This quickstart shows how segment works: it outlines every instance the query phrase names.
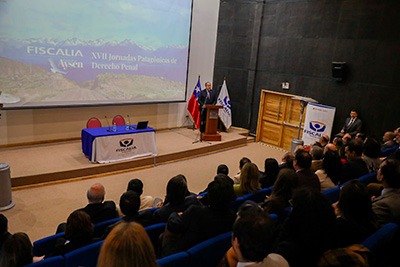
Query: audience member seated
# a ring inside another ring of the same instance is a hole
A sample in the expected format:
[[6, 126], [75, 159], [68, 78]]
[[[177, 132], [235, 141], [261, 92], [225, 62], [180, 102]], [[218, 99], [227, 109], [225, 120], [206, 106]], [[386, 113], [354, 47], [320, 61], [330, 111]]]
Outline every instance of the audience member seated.
[[144, 196], [142, 195], [143, 191], [143, 184], [141, 180], [139, 179], [131, 179], [128, 184], [127, 191], [133, 191], [137, 193], [139, 195], [140, 199], [140, 206], [139, 211], [155, 207], [154, 206], [154, 201], [152, 196]]
[[326, 152], [330, 150], [330, 151], [334, 151], [338, 152], [338, 150], [335, 144], [331, 143], [330, 143], [326, 145], [323, 152], [325, 154]]
[[321, 147], [317, 146], [312, 146], [309, 152], [312, 158], [312, 162], [310, 170], [312, 171], [310, 172], [315, 172], [320, 169], [322, 169], [322, 159], [324, 155], [323, 150]]
[[241, 171], [243, 167], [246, 163], [251, 163], [251, 160], [245, 157], [244, 157], [240, 160], [239, 165], [239, 171], [233, 178], [234, 183], [238, 184], [239, 182], [240, 184], [240, 179]]
[[[233, 180], [226, 175], [221, 173], [218, 174], [218, 175], [214, 177], [214, 181], [217, 180], [221, 179], [229, 183], [233, 186], [234, 185]], [[197, 197], [203, 205], [208, 206], [209, 204], [209, 198], [208, 194], [205, 194], [205, 195], [201, 197], [199, 196]], [[207, 192], [208, 190], [208, 186], [207, 189], [204, 191]], [[236, 196], [233, 197], [236, 198]]]
[[378, 221], [381, 226], [388, 223], [393, 221], [400, 216], [400, 164], [398, 160], [388, 159], [382, 163], [378, 172], [377, 177], [378, 181], [381, 181], [384, 188], [381, 195], [372, 201], [372, 207]]
[[[224, 164], [220, 164], [219, 166], [218, 164], [217, 171], [217, 175], [216, 177], [221, 174], [228, 178], [232, 180], [232, 184], [234, 183], [232, 178], [231, 178], [227, 175], [229, 175], [229, 170], [228, 166]], [[203, 194], [203, 193], [207, 192], [207, 187], [206, 189], [200, 192], [199, 193], [199, 194]], [[203, 199], [203, 198], [198, 196], [198, 199]], [[204, 205], [203, 201], [202, 202]]]
[[372, 209], [371, 197], [367, 188], [363, 183], [358, 180], [354, 179], [345, 184], [341, 189], [338, 202], [333, 205], [337, 216], [339, 243], [339, 247], [346, 247], [355, 244], [359, 244], [361, 243], [378, 229], [378, 224]]
[[253, 163], [246, 163], [243, 167], [241, 171], [240, 178], [240, 184], [235, 184], [233, 188], [234, 188], [235, 194], [238, 197], [251, 193], [254, 193], [261, 189], [261, 186], [259, 182], [260, 178], [260, 174], [257, 166]]
[[119, 205], [123, 216], [120, 221], [108, 226], [106, 230], [101, 239], [105, 239], [107, 236], [116, 225], [122, 222], [129, 222], [134, 221], [140, 224], [144, 227], [154, 224], [153, 217], [153, 212], [145, 210], [139, 213], [140, 202], [141, 200], [139, 196], [136, 192], [130, 190], [121, 195]]
[[6, 217], [2, 214], [0, 214], [0, 252], [2, 248], [2, 246], [4, 243], [11, 235], [8, 231], [8, 221]]
[[[396, 149], [389, 157], [390, 158], [391, 158], [395, 159], [400, 160], [400, 147]], [[400, 145], [400, 133], [398, 134], [397, 134], [395, 138], [396, 144], [396, 145]]]
[[315, 190], [304, 188], [295, 193], [292, 200], [292, 210], [283, 226], [283, 230], [277, 241], [277, 248], [273, 251], [285, 257], [291, 267], [300, 266], [316, 266], [317, 261], [322, 254], [326, 251], [337, 247], [336, 218], [332, 207], [327, 197]]
[[9, 238], [4, 242], [0, 257], [0, 266], [5, 267], [20, 267], [42, 260], [44, 256], [40, 257], [34, 257], [33, 254], [32, 245], [30, 240], [27, 234], [19, 232], [9, 236]]
[[347, 134], [346, 133], [342, 139], [343, 145], [342, 145], [340, 153], [339, 153], [342, 159], [346, 159], [346, 155], [345, 148], [346, 144], [348, 144], [351, 140], [352, 142], [352, 138], [351, 135]]
[[234, 192], [231, 183], [223, 179], [217, 179], [208, 185], [208, 191], [210, 206], [197, 206], [193, 205], [188, 209], [182, 213], [172, 213], [168, 220], [166, 230], [162, 235], [162, 257], [186, 250], [201, 242], [223, 233], [231, 231], [236, 215], [230, 210], [230, 206], [234, 198]]
[[356, 140], [363, 142], [366, 140], [366, 135], [363, 133], [360, 132], [356, 134], [355, 139]]
[[260, 179], [260, 183], [262, 188], [267, 188], [271, 186], [275, 183], [276, 178], [279, 172], [279, 166], [277, 161], [273, 158], [267, 158], [264, 163], [264, 172], [261, 178]]
[[328, 135], [322, 135], [319, 139], [319, 140], [315, 142], [310, 146], [317, 146], [322, 148], [323, 150], [325, 147], [329, 142], [329, 138], [330, 139]]
[[378, 140], [374, 137], [367, 137], [364, 143], [363, 148], [363, 156], [362, 158], [366, 164], [368, 169], [369, 173], [376, 172], [377, 172], [381, 163], [380, 157], [381, 155], [380, 144]]
[[298, 187], [307, 187], [312, 188], [318, 191], [320, 191], [321, 188], [320, 183], [316, 174], [310, 171], [310, 168], [312, 163], [312, 159], [309, 153], [305, 151], [300, 151], [295, 155], [294, 164], [294, 168], [295, 168], [298, 180]]
[[338, 153], [341, 158], [345, 158], [344, 148], [343, 141], [341, 137], [336, 137], [334, 138], [332, 143], [336, 146]]
[[318, 177], [321, 187], [321, 191], [324, 191], [334, 187], [337, 185], [340, 178], [342, 163], [338, 154], [337, 151], [333, 151], [329, 150], [325, 153], [322, 163], [322, 169], [317, 170], [315, 173]]
[[364, 175], [369, 173], [367, 166], [365, 162], [361, 157], [362, 156], [363, 146], [362, 142], [358, 141], [351, 141], [345, 145], [345, 152], [347, 160], [342, 167], [342, 171], [340, 180], [340, 184], [343, 184], [348, 181], [352, 179], [357, 179]]
[[254, 206], [255, 211], [252, 213], [247, 213], [247, 216], [240, 215], [233, 226], [232, 245], [234, 251], [237, 256], [238, 262], [237, 266], [248, 266], [248, 265], [261, 267], [274, 266], [289, 266], [288, 262], [280, 255], [275, 253], [271, 253], [275, 240], [275, 232], [274, 225], [270, 217], [258, 207]]
[[89, 188], [87, 192], [88, 205], [78, 211], [83, 211], [87, 213], [90, 217], [93, 224], [119, 217], [118, 215], [114, 201], [104, 201], [105, 195], [105, 189], [103, 185], [99, 183], [96, 183]]
[[54, 251], [51, 255], [45, 255], [48, 256], [52, 256], [63, 255], [67, 253], [92, 243], [95, 241], [93, 238], [94, 227], [88, 214], [82, 211], [73, 211], [69, 216], [67, 220], [65, 231], [65, 237], [61, 237], [57, 239]]
[[155, 253], [151, 242], [144, 228], [140, 224], [133, 222], [121, 222], [112, 230], [103, 243], [98, 260], [98, 267], [157, 267], [158, 265], [156, 261]]
[[275, 214], [279, 216], [283, 213], [284, 209], [289, 206], [289, 201], [292, 197], [293, 191], [297, 188], [298, 184], [298, 180], [295, 171], [291, 169], [285, 168], [280, 171], [278, 175], [277, 179], [274, 185], [271, 195], [262, 205], [265, 211], [266, 211], [270, 214]]
[[155, 222], [167, 222], [168, 218], [172, 212], [183, 212], [192, 205], [201, 205], [201, 204], [195, 195], [190, 195], [189, 192], [186, 178], [181, 174], [180, 174], [170, 179], [167, 185], [166, 192], [166, 198], [164, 205], [155, 211], [154, 210], [153, 217]]
[[280, 169], [287, 168], [293, 169], [294, 170], [293, 164], [294, 156], [291, 152], [287, 152], [283, 155], [282, 160], [282, 161], [279, 166]]
[[383, 141], [383, 143], [381, 147], [381, 151], [385, 150], [389, 148], [391, 148], [397, 145], [395, 141], [394, 140], [395, 136], [396, 136], [394, 132], [390, 131], [386, 131], [382, 139]]

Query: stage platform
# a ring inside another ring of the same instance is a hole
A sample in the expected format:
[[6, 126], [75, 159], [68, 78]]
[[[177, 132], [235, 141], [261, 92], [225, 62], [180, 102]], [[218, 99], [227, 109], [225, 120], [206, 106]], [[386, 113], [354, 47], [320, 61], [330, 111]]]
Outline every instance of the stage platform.
[[72, 179], [83, 179], [129, 171], [141, 168], [148, 168], [159, 165], [174, 162], [246, 145], [248, 132], [247, 130], [235, 129], [230, 129], [229, 132], [221, 132], [222, 141], [214, 142], [200, 142], [194, 143], [199, 137], [199, 132], [191, 129], [181, 128], [168, 130], [156, 131], [156, 142], [158, 153], [156, 157], [150, 156], [104, 164], [90, 163], [87, 157], [82, 153], [81, 140], [13, 147], [2, 148], [0, 152], [0, 161], [6, 163], [10, 166], [12, 187], [17, 188]]

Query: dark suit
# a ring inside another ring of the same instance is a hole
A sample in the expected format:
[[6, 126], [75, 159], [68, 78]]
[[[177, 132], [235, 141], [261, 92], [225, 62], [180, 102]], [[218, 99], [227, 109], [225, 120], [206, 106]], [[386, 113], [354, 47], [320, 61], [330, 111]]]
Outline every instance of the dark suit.
[[119, 217], [118, 216], [118, 214], [116, 210], [116, 206], [114, 202], [112, 201], [105, 201], [102, 203], [88, 204], [87, 206], [81, 209], [79, 209], [79, 211], [83, 211], [87, 213], [90, 217], [93, 224]]
[[352, 179], [357, 179], [364, 175], [368, 174], [369, 172], [366, 164], [364, 160], [360, 158], [359, 159], [347, 161], [342, 166], [342, 172], [340, 180], [340, 184], [342, 184]]
[[306, 187], [313, 188], [319, 191], [321, 190], [321, 186], [317, 175], [309, 170], [310, 169], [304, 169], [296, 172], [296, 174], [298, 178], [298, 188], [302, 187]]
[[342, 129], [343, 131], [344, 129], [344, 133], [349, 133], [353, 138], [357, 133], [361, 132], [362, 125], [362, 121], [358, 118], [355, 119], [352, 124], [348, 125], [351, 119], [351, 117], [348, 117], [345, 121], [345, 123]]
[[162, 257], [186, 250], [201, 242], [218, 235], [224, 233], [231, 231], [234, 222], [237, 216], [230, 210], [215, 210], [209, 207], [196, 206], [192, 206], [184, 212], [180, 216], [176, 213], [172, 213], [167, 224], [167, 230], [173, 233], [181, 236], [179, 239], [173, 242], [163, 245], [162, 252]]
[[212, 90], [209, 91], [209, 95], [208, 97], [207, 90], [205, 89], [201, 91], [198, 97], [199, 108], [200, 114], [200, 132], [205, 132], [206, 122], [207, 110], [202, 108], [205, 105], [213, 105], [216, 103], [217, 99], [217, 97], [214, 91]]

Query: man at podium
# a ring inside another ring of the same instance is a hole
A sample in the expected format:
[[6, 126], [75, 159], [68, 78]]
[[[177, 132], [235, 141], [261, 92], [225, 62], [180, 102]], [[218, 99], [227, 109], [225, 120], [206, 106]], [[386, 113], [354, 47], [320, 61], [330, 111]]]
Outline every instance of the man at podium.
[[198, 97], [199, 108], [200, 114], [200, 132], [204, 133], [206, 128], [206, 124], [207, 110], [202, 106], [207, 105], [213, 105], [217, 102], [217, 97], [214, 91], [212, 90], [210, 82], [206, 82], [205, 85], [205, 89], [201, 91]]

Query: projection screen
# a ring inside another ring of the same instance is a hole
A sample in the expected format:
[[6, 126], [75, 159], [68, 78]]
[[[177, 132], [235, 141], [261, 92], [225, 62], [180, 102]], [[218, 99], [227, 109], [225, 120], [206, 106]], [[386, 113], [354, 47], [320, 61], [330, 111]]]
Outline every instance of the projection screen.
[[38, 0], [0, 0], [0, 92], [21, 99], [17, 104], [4, 104], [4, 108], [24, 108], [134, 103], [147, 103], [185, 101], [192, 5], [192, 0]]

